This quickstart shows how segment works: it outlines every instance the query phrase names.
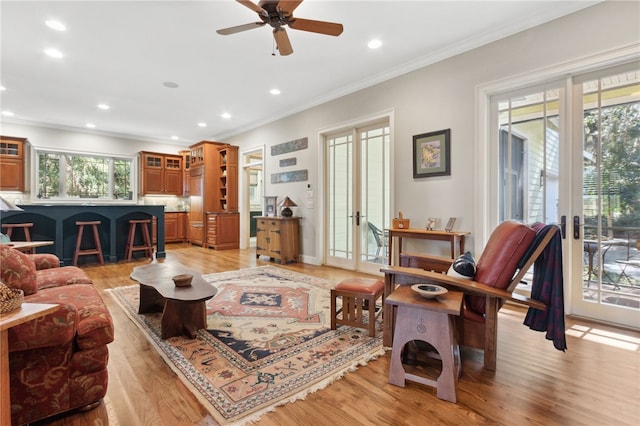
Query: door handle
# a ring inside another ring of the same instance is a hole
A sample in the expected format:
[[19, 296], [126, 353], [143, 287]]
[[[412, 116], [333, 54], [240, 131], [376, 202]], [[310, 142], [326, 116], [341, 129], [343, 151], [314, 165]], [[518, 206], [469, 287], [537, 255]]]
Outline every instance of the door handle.
[[[360, 226], [360, 219], [365, 217], [367, 216], [362, 215], [361, 216], [359, 211], [357, 211], [355, 216], [356, 220], [356, 225], [359, 226]], [[350, 218], [353, 218], [354, 216], [355, 215], [351, 215]]]
[[577, 240], [580, 239], [580, 217], [578, 216], [574, 216], [573, 219], [573, 238]]
[[562, 239], [566, 239], [566, 217], [567, 216], [563, 215], [561, 217], [561, 222], [560, 227]]

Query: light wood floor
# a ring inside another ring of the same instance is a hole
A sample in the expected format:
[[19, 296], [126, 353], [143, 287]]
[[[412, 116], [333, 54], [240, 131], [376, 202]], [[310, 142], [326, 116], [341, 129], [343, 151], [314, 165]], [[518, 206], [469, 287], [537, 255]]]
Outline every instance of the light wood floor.
[[[506, 305], [501, 311], [499, 322], [498, 370], [493, 374], [482, 369], [482, 354], [463, 350], [463, 372], [457, 386], [458, 403], [454, 404], [437, 399], [433, 388], [410, 382], [403, 388], [388, 384], [389, 353], [302, 400], [279, 407], [261, 418], [259, 425], [420, 425], [432, 424], [471, 425], [503, 424], [508, 425], [640, 425], [640, 333], [567, 318], [568, 352], [559, 352], [540, 334], [522, 325], [525, 312]], [[103, 295], [113, 317], [116, 333], [115, 341], [109, 345], [110, 357], [109, 366], [110, 380], [107, 396], [99, 407], [87, 413], [75, 413], [41, 423], [55, 425], [168, 425], [208, 425], [216, 423], [163, 361], [155, 350], [104, 290], [135, 283], [128, 278], [132, 268], [147, 261], [84, 267]], [[256, 258], [253, 250], [214, 251], [181, 244], [168, 245], [167, 261], [177, 261], [204, 274], [269, 264]], [[338, 269], [291, 263], [285, 268], [338, 281], [355, 273]]]

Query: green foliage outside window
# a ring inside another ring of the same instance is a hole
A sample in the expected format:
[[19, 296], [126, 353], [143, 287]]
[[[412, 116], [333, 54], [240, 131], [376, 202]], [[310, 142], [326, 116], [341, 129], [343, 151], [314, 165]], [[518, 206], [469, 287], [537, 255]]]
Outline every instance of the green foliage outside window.
[[87, 198], [108, 200], [115, 199], [132, 199], [133, 161], [129, 158], [120, 158], [39, 151], [38, 155], [38, 199], [70, 199]]

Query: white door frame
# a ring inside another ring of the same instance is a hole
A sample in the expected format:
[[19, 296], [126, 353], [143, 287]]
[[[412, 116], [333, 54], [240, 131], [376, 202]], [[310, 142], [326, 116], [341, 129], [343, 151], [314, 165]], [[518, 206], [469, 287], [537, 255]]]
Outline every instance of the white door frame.
[[316, 234], [316, 258], [319, 264], [323, 265], [326, 264], [326, 218], [325, 210], [327, 205], [326, 196], [326, 174], [327, 168], [325, 152], [325, 135], [353, 128], [365, 127], [370, 124], [383, 119], [387, 119], [389, 124], [390, 134], [390, 183], [391, 211], [395, 211], [394, 200], [394, 132], [394, 110], [390, 109], [369, 115], [353, 119], [346, 122], [336, 124], [319, 129], [316, 135], [317, 156], [318, 160], [317, 167], [318, 172], [317, 193], [319, 194], [316, 213], [316, 221], [317, 225]]
[[[265, 156], [266, 148], [264, 144], [259, 146], [247, 148], [240, 151], [239, 178], [239, 196], [240, 230], [240, 249], [244, 249], [250, 247], [250, 195], [249, 186], [250, 184], [248, 171], [251, 166], [262, 165], [263, 177], [266, 176], [265, 171]], [[258, 152], [262, 154], [262, 161], [258, 162], [251, 162], [247, 161], [247, 157]], [[262, 187], [264, 192], [264, 184]]]

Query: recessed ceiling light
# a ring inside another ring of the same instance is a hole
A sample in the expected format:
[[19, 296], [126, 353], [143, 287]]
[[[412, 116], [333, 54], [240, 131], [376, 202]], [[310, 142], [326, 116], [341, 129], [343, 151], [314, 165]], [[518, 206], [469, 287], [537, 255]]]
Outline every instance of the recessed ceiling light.
[[7, 117], [11, 117], [15, 115], [12, 111], [6, 110], [4, 111], [2, 111], [2, 115]]
[[175, 140], [179, 140], [179, 137], [175, 135], [174, 135], [170, 137], [172, 138], [170, 139]]
[[270, 92], [273, 95], [278, 95], [282, 92], [278, 89], [274, 88], [275, 89], [271, 89]]
[[4, 91], [7, 89], [3, 86], [0, 86], [0, 91]]
[[377, 39], [373, 39], [368, 43], [368, 47], [371, 49], [376, 49], [382, 46], [382, 42], [381, 41]]
[[222, 114], [221, 113], [221, 117], [225, 119], [229, 119], [231, 118], [231, 114], [230, 113], [226, 113], [226, 112]]
[[166, 82], [164, 82], [163, 85], [164, 86], [168, 88], [177, 88], [180, 86], [177, 83], [168, 81]]
[[208, 126], [207, 125], [205, 122], [200, 122], [199, 121], [198, 126], [203, 128]]
[[96, 128], [96, 125], [92, 123], [87, 123], [86, 126], [88, 128], [92, 128], [90, 129]]
[[110, 108], [110, 106], [106, 104], [102, 103], [97, 105], [98, 108], [104, 110], [109, 110]]
[[53, 58], [63, 58], [64, 56], [62, 52], [58, 50], [53, 48], [49, 48], [44, 51], [47, 55]]
[[47, 20], [45, 23], [48, 27], [54, 30], [59, 31], [66, 31], [66, 26], [62, 23], [60, 21], [54, 20]]

